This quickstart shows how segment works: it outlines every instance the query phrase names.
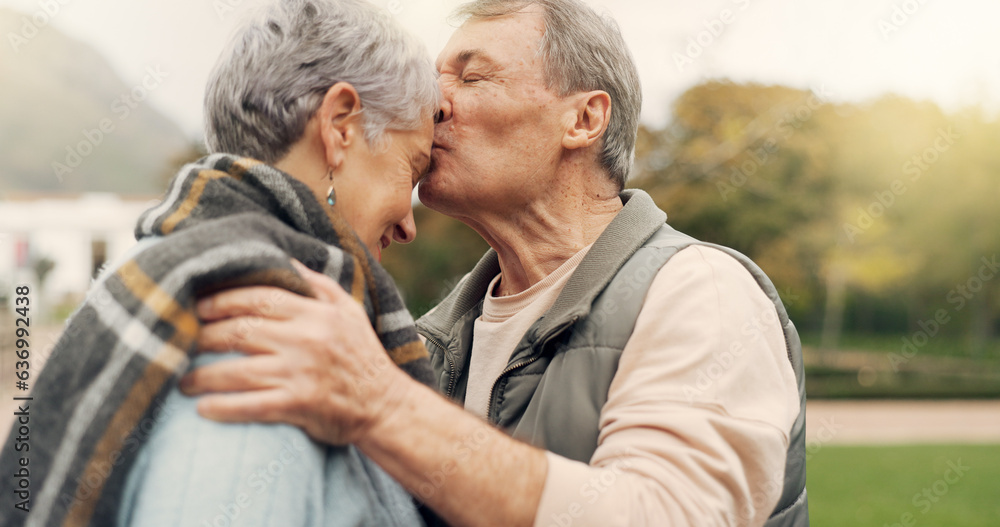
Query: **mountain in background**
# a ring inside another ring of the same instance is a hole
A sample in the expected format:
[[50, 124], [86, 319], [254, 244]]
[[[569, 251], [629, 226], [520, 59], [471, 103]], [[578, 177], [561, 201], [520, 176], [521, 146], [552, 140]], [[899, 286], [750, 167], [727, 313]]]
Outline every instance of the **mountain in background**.
[[[40, 28], [35, 36], [15, 50], [8, 35], [21, 33], [26, 14], [0, 8], [0, 183], [0, 191], [40, 191], [63, 192], [104, 191], [128, 194], [161, 193], [165, 184], [164, 172], [191, 148], [191, 142], [176, 124], [148, 104], [148, 100], [130, 105], [124, 98], [137, 86], [126, 84], [95, 49], [48, 26]], [[147, 79], [137, 79], [153, 86], [156, 80], [154, 68]]]

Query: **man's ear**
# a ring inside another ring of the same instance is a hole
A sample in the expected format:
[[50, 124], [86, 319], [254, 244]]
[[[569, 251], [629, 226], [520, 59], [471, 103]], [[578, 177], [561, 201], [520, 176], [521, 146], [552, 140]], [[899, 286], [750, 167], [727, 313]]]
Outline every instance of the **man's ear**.
[[575, 96], [573, 120], [563, 139], [563, 147], [567, 149], [576, 149], [589, 147], [600, 139], [607, 127], [610, 119], [611, 105], [610, 97], [606, 92], [598, 90], [579, 94]]
[[350, 83], [340, 82], [331, 87], [326, 93], [316, 115], [319, 120], [320, 135], [325, 151], [326, 160], [329, 166], [336, 169], [342, 164], [346, 155], [346, 149], [359, 139], [359, 134], [361, 130], [360, 120], [361, 102], [360, 97], [355, 89]]

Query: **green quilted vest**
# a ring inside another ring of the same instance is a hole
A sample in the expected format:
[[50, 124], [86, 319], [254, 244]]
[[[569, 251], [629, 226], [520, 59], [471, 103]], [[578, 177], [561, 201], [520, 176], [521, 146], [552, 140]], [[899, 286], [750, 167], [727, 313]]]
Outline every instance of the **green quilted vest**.
[[[516, 438], [573, 460], [588, 462], [597, 447], [599, 418], [622, 351], [630, 336], [650, 284], [661, 267], [680, 250], [691, 245], [703, 245], [722, 250], [745, 266], [766, 294], [772, 299], [784, 332], [788, 356], [798, 383], [801, 410], [791, 430], [782, 495], [766, 527], [808, 527], [805, 461], [805, 391], [800, 339], [771, 281], [750, 259], [732, 249], [698, 241], [665, 225], [666, 216], [645, 192], [630, 189], [621, 194], [625, 207], [593, 245], [550, 310], [529, 329], [516, 348], [506, 368], [493, 386], [488, 412], [489, 420]], [[440, 392], [460, 403], [464, 401], [474, 322], [480, 315], [490, 281], [500, 272], [497, 255], [491, 249], [468, 275], [437, 308], [417, 322], [418, 330], [425, 337]]]

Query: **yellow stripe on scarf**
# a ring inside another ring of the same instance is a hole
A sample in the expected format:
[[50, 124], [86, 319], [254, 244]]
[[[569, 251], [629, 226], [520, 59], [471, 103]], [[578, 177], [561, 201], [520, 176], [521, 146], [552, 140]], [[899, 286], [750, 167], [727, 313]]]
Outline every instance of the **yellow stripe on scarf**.
[[173, 345], [184, 350], [189, 349], [195, 341], [201, 323], [192, 312], [181, 307], [172, 296], [162, 289], [139, 267], [135, 260], [130, 260], [123, 264], [116, 274], [132, 294], [160, 319], [169, 322], [175, 329], [174, 335], [170, 340]]
[[63, 527], [83, 527], [88, 526], [101, 497], [103, 488], [109, 476], [121, 457], [120, 453], [125, 440], [135, 428], [156, 395], [186, 357], [186, 353], [167, 343], [147, 367], [138, 382], [133, 385], [96, 446], [79, 479], [73, 502], [63, 523]]
[[353, 268], [353, 274], [350, 295], [360, 304], [364, 303], [365, 290], [364, 288], [365, 282], [365, 269], [361, 265], [361, 258], [358, 257], [352, 254]]
[[354, 264], [355, 274], [353, 278], [351, 294], [359, 303], [363, 303], [364, 293], [361, 287], [367, 286], [373, 309], [378, 314], [381, 310], [378, 294], [373, 273], [365, 250], [357, 238], [354, 230], [344, 219], [341, 215], [332, 209], [327, 207], [327, 214], [340, 239], [341, 249], [352, 256]]
[[262, 163], [250, 158], [242, 158], [232, 164], [228, 173], [216, 170], [203, 170], [199, 172], [187, 196], [174, 212], [164, 220], [161, 229], [163, 236], [171, 233], [181, 221], [188, 217], [192, 211], [196, 208], [207, 185], [210, 181], [227, 177], [232, 177], [238, 180], [252, 167]]
[[394, 363], [398, 365], [402, 365], [412, 361], [430, 356], [423, 343], [419, 341], [415, 341], [403, 345], [388, 351], [389, 356]]

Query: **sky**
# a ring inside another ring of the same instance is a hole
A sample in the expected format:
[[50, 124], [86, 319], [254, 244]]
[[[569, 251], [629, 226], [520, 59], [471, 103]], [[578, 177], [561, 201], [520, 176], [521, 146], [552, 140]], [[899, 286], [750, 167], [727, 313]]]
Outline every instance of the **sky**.
[[[672, 102], [688, 88], [709, 79], [722, 78], [811, 89], [837, 101], [866, 101], [891, 92], [919, 99], [931, 99], [951, 111], [978, 104], [993, 112], [1000, 111], [1000, 0], [584, 0], [594, 8], [615, 18], [636, 60], [644, 90], [643, 123], [660, 127], [669, 121]], [[59, 6], [55, 14], [34, 17], [45, 22], [40, 31], [54, 27], [98, 49], [129, 86], [140, 84], [149, 67], [166, 73], [166, 80], [151, 93], [148, 102], [176, 121], [193, 140], [201, 137], [203, 87], [215, 60], [242, 18], [265, 0], [0, 0], [0, 5], [22, 11], [27, 17], [44, 12], [42, 5]], [[435, 57], [455, 28], [446, 21], [448, 13], [461, 2], [454, 0], [372, 0], [425, 42], [429, 52]], [[9, 35], [2, 35], [0, 54], [32, 52], [30, 38], [14, 52]]]

